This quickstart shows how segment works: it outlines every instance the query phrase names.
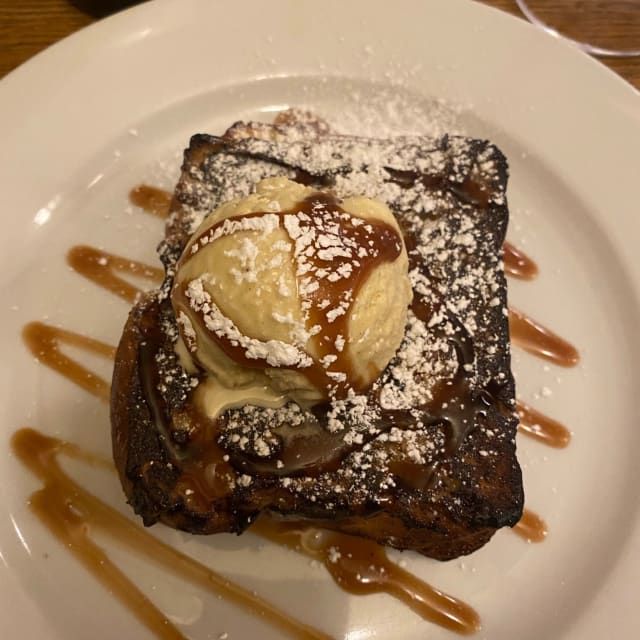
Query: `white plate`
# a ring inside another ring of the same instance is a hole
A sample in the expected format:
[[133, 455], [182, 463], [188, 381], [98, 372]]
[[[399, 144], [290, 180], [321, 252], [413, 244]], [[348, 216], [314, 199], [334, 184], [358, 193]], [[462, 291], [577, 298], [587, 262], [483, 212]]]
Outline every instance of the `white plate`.
[[[511, 237], [537, 260], [542, 270], [536, 282], [511, 284], [510, 300], [570, 339], [583, 351], [581, 365], [565, 371], [518, 352], [514, 360], [520, 396], [572, 427], [575, 436], [568, 450], [549, 450], [526, 438], [518, 439], [529, 507], [544, 515], [550, 530], [546, 543], [528, 546], [510, 532], [500, 532], [489, 545], [465, 560], [442, 564], [406, 553], [411, 570], [435, 585], [468, 601], [480, 612], [484, 624], [480, 639], [631, 638], [640, 626], [635, 594], [640, 571], [638, 505], [640, 433], [635, 402], [639, 386], [640, 262], [637, 257], [640, 100], [636, 92], [602, 66], [568, 46], [505, 14], [463, 0], [323, 2], [170, 0], [144, 5], [92, 26], [36, 57], [0, 83], [0, 124], [3, 227], [0, 281], [4, 311], [1, 418], [0, 631], [5, 638], [147, 638], [150, 634], [54, 541], [25, 506], [38, 483], [8, 452], [12, 432], [25, 423], [101, 452], [109, 452], [108, 415], [103, 405], [32, 359], [19, 338], [23, 324], [38, 318], [115, 343], [128, 308], [67, 269], [63, 256], [73, 244], [86, 243], [150, 262], [162, 224], [127, 207], [127, 190], [143, 179], [167, 186], [176, 178], [179, 150], [195, 131], [219, 132], [237, 118], [264, 117], [287, 105], [308, 105], [344, 128], [429, 131], [444, 127], [493, 138], [510, 158]], [[261, 549], [253, 537], [194, 538], [156, 527], [154, 533], [339, 638], [449, 638], [452, 634], [426, 623], [386, 596], [349, 597], [302, 557], [270, 547]], [[183, 629], [191, 638], [274, 638], [278, 635], [254, 618], [110, 546], [112, 554], [171, 618], [187, 622]], [[122, 495], [113, 478], [77, 468], [76, 475], [127, 514]]]

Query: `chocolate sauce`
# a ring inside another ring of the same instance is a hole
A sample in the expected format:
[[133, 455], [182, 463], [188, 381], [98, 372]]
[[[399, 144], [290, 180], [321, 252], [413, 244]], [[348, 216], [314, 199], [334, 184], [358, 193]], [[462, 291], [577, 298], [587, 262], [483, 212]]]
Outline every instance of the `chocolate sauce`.
[[571, 439], [571, 435], [568, 429], [564, 425], [519, 401], [516, 404], [516, 410], [520, 420], [519, 431], [549, 446], [556, 448], [565, 448], [569, 443]]
[[97, 397], [108, 402], [110, 391], [110, 386], [108, 382], [71, 358], [62, 353], [61, 346], [65, 345], [73, 347], [110, 359], [115, 357], [115, 347], [86, 336], [39, 322], [31, 322], [24, 326], [22, 333], [23, 340], [30, 351], [38, 360]]
[[164, 274], [163, 270], [138, 261], [132, 260], [119, 256], [88, 246], [75, 246], [67, 253], [67, 262], [74, 270], [86, 278], [129, 302], [133, 303], [141, 290], [115, 274], [118, 272], [140, 277], [158, 283], [162, 281]]
[[538, 274], [538, 266], [533, 260], [517, 247], [508, 242], [504, 242], [503, 247], [503, 255], [504, 267], [506, 274], [524, 280], [533, 280]]
[[171, 193], [162, 189], [144, 184], [141, 184], [130, 191], [129, 198], [132, 204], [141, 208], [148, 213], [161, 218], [165, 218], [168, 216], [171, 203], [173, 197]]
[[385, 593], [401, 601], [424, 619], [461, 634], [472, 634], [480, 629], [480, 621], [477, 613], [465, 603], [434, 588], [389, 560], [383, 547], [369, 540], [341, 533], [311, 528], [305, 522], [294, 522], [260, 518], [250, 530], [278, 544], [284, 544], [296, 551], [323, 563], [329, 573], [340, 587], [351, 594], [362, 595], [377, 593]]
[[[311, 333], [317, 355], [312, 366], [299, 369], [318, 389], [334, 389], [336, 397], [344, 397], [350, 386], [359, 391], [364, 389], [366, 382], [359, 377], [347, 343], [342, 352], [334, 346], [339, 336], [347, 337], [350, 311], [360, 289], [374, 269], [382, 263], [395, 261], [402, 251], [402, 239], [393, 227], [380, 221], [355, 218], [343, 210], [333, 195], [318, 192], [306, 198], [291, 210], [277, 213], [282, 226], [287, 215], [304, 214], [298, 218], [302, 232], [311, 231], [318, 235], [326, 234], [329, 227], [331, 235], [339, 235], [342, 241], [363, 250], [362, 254], [344, 256], [339, 252], [327, 251], [328, 257], [323, 257], [320, 250], [305, 258], [313, 268], [344, 275], [334, 281], [325, 277], [314, 291], [312, 287], [305, 288], [304, 275], [298, 275], [298, 286], [304, 301], [310, 305], [306, 329]], [[223, 336], [208, 332], [202, 314], [197, 313], [202, 331], [207, 333], [230, 358], [245, 367], [260, 368], [267, 366], [266, 360], [248, 358], [243, 347]], [[226, 221], [262, 217], [266, 213], [256, 212], [221, 221], [205, 231], [192, 244], [197, 247], [201, 240], [211, 238]], [[183, 287], [176, 287], [173, 294], [175, 303], [189, 308], [189, 301]], [[343, 309], [331, 323], [327, 320], [327, 309]], [[336, 356], [335, 360], [325, 367], [320, 361], [328, 355]], [[184, 254], [179, 263], [178, 268], [190, 259], [191, 255]], [[342, 374], [345, 379], [335, 381], [330, 374]], [[321, 330], [314, 333], [313, 328], [319, 326]]]
[[561, 366], [568, 367], [575, 366], [579, 361], [580, 357], [576, 348], [568, 342], [523, 313], [511, 307], [509, 311], [509, 322], [511, 338], [514, 343], [532, 354], [550, 361]]
[[540, 516], [529, 510], [525, 509], [519, 522], [512, 528], [515, 533], [529, 542], [539, 543], [544, 541], [548, 533], [547, 526]]
[[15, 454], [43, 483], [43, 488], [32, 495], [29, 501], [30, 509], [50, 531], [90, 572], [112, 594], [139, 619], [157, 637], [163, 640], [186, 640], [186, 636], [152, 603], [92, 538], [93, 531], [100, 532], [179, 577], [215, 595], [220, 596], [275, 627], [289, 637], [301, 640], [329, 640], [330, 636], [300, 622], [260, 597], [150, 535], [137, 523], [130, 520], [89, 492], [64, 472], [57, 459], [61, 453], [95, 466], [105, 464], [103, 460], [83, 451], [78, 447], [29, 429], [20, 429], [13, 435], [11, 444]]

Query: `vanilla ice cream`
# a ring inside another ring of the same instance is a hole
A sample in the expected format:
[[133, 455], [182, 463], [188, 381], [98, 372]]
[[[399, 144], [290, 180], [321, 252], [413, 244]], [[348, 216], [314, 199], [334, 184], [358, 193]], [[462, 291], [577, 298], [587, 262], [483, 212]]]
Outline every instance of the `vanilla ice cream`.
[[[384, 204], [360, 196], [339, 201], [333, 196], [280, 177], [260, 181], [253, 195], [224, 204], [206, 218], [193, 235], [178, 264], [171, 298], [180, 330], [184, 360], [191, 359], [208, 374], [204, 389], [233, 399], [232, 404], [258, 403], [274, 406], [291, 399], [306, 405], [331, 397], [343, 397], [352, 389], [359, 392], [368, 388], [392, 358], [403, 338], [408, 304], [411, 299], [407, 255], [396, 219]], [[224, 401], [212, 402], [209, 413], [215, 413]]]

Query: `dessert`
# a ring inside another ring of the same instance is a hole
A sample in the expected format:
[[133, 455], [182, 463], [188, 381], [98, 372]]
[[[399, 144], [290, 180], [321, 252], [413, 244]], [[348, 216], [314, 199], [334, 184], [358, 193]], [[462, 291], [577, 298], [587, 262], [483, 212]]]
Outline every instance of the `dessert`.
[[[195, 533], [242, 532], [262, 511], [361, 536], [443, 560], [469, 553], [486, 543], [498, 528], [517, 524], [523, 509], [522, 481], [515, 451], [514, 383], [511, 375], [505, 281], [500, 256], [508, 215], [505, 196], [507, 169], [503, 155], [487, 141], [457, 137], [374, 140], [331, 135], [321, 127], [296, 123], [292, 126], [235, 125], [222, 137], [194, 135], [187, 150], [160, 253], [167, 274], [161, 289], [142, 295], [130, 314], [117, 353], [111, 400], [114, 457], [128, 501], [148, 526], [158, 521]], [[365, 273], [360, 284], [342, 288], [334, 299], [325, 280], [354, 258], [332, 270], [311, 260], [322, 273], [306, 285], [295, 253], [301, 225], [289, 224], [302, 212], [314, 223], [313, 211], [336, 225], [343, 214], [349, 229], [371, 227], [374, 231], [355, 242], [365, 249], [382, 236], [389, 255]], [[246, 286], [263, 271], [261, 300]], [[282, 189], [297, 193], [286, 202], [270, 196]], [[341, 334], [330, 326], [329, 317], [343, 318]], [[214, 237], [228, 220], [240, 227]], [[390, 294], [388, 306], [378, 304], [383, 292]], [[279, 270], [278, 251], [290, 271]], [[297, 286], [299, 296], [281, 295]], [[319, 286], [322, 297], [304, 289]]]

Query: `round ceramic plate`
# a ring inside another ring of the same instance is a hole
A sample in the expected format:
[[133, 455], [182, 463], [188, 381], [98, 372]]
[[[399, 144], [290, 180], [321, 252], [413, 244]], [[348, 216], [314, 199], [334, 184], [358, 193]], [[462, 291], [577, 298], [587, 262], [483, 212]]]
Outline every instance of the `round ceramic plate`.
[[[461, 0], [324, 2], [159, 0], [122, 13], [80, 32], [30, 61], [0, 82], [0, 120], [3, 226], [0, 280], [3, 301], [0, 502], [0, 630], [5, 638], [145, 638], [153, 636], [48, 533], [26, 504], [39, 483], [10, 452], [11, 434], [26, 425], [107, 456], [111, 450], [107, 406], [33, 359], [21, 339], [21, 328], [34, 319], [116, 344], [129, 306], [71, 270], [64, 259], [71, 247], [82, 243], [153, 264], [163, 223], [128, 205], [128, 190], [142, 181], [171, 189], [177, 177], [181, 150], [194, 132], [220, 133], [237, 119], [271, 119], [275, 112], [292, 105], [311, 108], [344, 132], [383, 135], [453, 131], [492, 139], [510, 158], [510, 239], [537, 260], [541, 275], [532, 282], [511, 281], [510, 301], [577, 345], [583, 358], [577, 368], [563, 369], [516, 350], [513, 361], [520, 397], [572, 428], [571, 446], [557, 451], [518, 435], [528, 506], [545, 518], [550, 533], [542, 544], [528, 544], [509, 531], [500, 531], [486, 547], [465, 559], [442, 564], [407, 552], [401, 557], [411, 572], [471, 604], [483, 619], [478, 638], [510, 639], [632, 637], [640, 624], [635, 594], [640, 567], [638, 504], [640, 433], [635, 402], [639, 381], [640, 272], [637, 191], [640, 138], [640, 99], [633, 89], [594, 60], [522, 22], [479, 4]], [[429, 624], [386, 595], [348, 596], [319, 568], [297, 554], [262, 543], [251, 535], [197, 538], [155, 526], [153, 534], [336, 638], [450, 638], [452, 633]], [[96, 538], [113, 559], [188, 638], [276, 638], [282, 636], [255, 617], [171, 575], [107, 539]], [[75, 478], [133, 520], [114, 475], [77, 464], [69, 467]], [[86, 358], [85, 364], [108, 379], [110, 363]]]

